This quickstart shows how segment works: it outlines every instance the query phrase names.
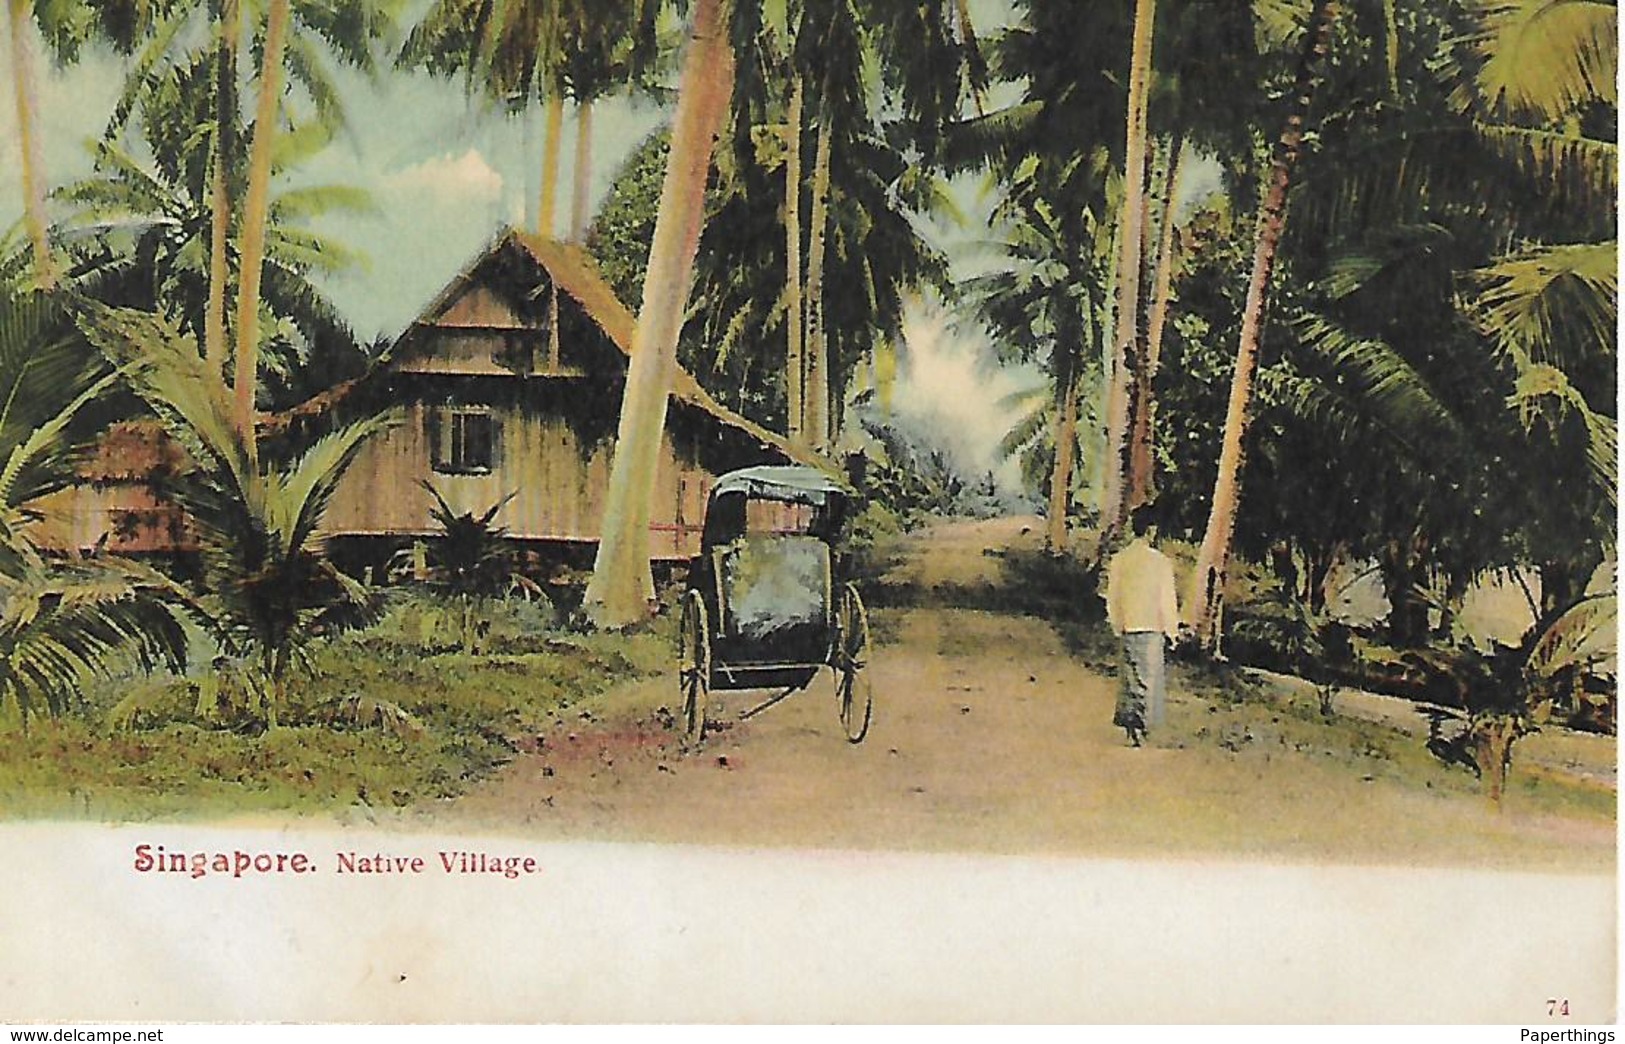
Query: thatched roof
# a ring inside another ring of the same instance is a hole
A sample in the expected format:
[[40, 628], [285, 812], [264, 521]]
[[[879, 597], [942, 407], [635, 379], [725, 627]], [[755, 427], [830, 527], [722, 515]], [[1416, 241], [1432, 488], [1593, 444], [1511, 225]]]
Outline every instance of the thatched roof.
[[92, 483], [119, 483], [142, 482], [161, 474], [178, 474], [188, 467], [188, 457], [178, 444], [168, 437], [161, 425], [154, 419], [136, 419], [113, 423], [87, 450], [74, 467], [77, 477]]
[[[507, 228], [464, 266], [395, 340], [383, 358], [416, 342], [415, 332], [432, 324], [469, 288], [482, 264], [512, 244], [529, 256], [567, 296], [574, 300], [624, 356], [631, 358], [637, 320], [601, 274], [594, 259], [582, 247]], [[835, 476], [836, 472], [830, 462], [721, 404], [700, 385], [695, 376], [678, 366], [670, 395], [680, 402], [700, 410], [754, 438], [763, 448], [771, 449], [792, 462], [808, 465]], [[301, 418], [323, 415], [367, 382], [365, 378], [342, 383], [291, 409], [260, 417], [259, 428], [265, 434], [282, 432]]]
[[[521, 247], [546, 271], [558, 288], [577, 302], [625, 356], [631, 358], [637, 320], [601, 274], [593, 257], [584, 248], [516, 230], [509, 229], [463, 271], [448, 290], [460, 289], [484, 259], [511, 241]], [[694, 376], [679, 366], [674, 377], [671, 395], [679, 401], [695, 407], [753, 436], [765, 447], [772, 448], [790, 460], [830, 471], [831, 463], [721, 404], [701, 386]], [[444, 292], [424, 314], [433, 315], [448, 303], [449, 294]]]

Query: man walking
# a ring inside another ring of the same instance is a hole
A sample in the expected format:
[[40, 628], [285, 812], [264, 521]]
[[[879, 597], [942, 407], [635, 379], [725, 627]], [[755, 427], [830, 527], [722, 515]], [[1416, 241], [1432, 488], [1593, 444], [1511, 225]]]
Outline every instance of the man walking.
[[1164, 655], [1166, 641], [1177, 632], [1179, 621], [1173, 568], [1169, 560], [1151, 544], [1154, 535], [1149, 506], [1140, 506], [1129, 518], [1134, 539], [1111, 558], [1107, 568], [1106, 601], [1108, 623], [1122, 639], [1121, 687], [1112, 723], [1124, 728], [1132, 745], [1140, 746], [1150, 727], [1160, 726], [1164, 719]]

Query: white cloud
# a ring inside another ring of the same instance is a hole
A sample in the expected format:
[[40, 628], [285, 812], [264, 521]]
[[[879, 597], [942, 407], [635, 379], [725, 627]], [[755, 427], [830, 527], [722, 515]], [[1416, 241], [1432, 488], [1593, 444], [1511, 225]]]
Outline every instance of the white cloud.
[[437, 198], [460, 202], [489, 203], [502, 197], [504, 183], [502, 175], [491, 166], [477, 149], [470, 148], [458, 156], [437, 156], [386, 176], [382, 179], [385, 190], [427, 194]]

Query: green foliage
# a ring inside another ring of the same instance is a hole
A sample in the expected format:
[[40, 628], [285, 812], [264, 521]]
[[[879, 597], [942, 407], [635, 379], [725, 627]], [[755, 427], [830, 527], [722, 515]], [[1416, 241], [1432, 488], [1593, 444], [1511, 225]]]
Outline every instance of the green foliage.
[[862, 472], [858, 484], [866, 503], [882, 505], [906, 528], [914, 526], [927, 516], [959, 514], [970, 484], [944, 450], [901, 426], [866, 417], [862, 424], [871, 441], [864, 451]]
[[323, 437], [292, 460], [254, 459], [233, 424], [225, 387], [200, 358], [194, 342], [165, 320], [147, 313], [87, 306], [84, 322], [87, 332], [103, 351], [126, 367], [131, 384], [190, 457], [193, 467], [175, 480], [170, 494], [186, 510], [201, 560], [202, 586], [188, 604], [207, 623], [244, 685], [264, 688], [268, 723], [274, 726], [291, 668], [308, 664], [308, 648], [318, 638], [366, 623], [378, 610], [375, 596], [364, 584], [342, 573], [318, 553], [316, 530], [339, 481], [367, 439], [389, 425], [385, 418], [366, 419]]
[[[380, 651], [394, 650], [404, 655], [425, 655], [464, 650], [466, 608], [463, 600], [432, 589], [423, 592], [403, 586], [387, 591], [385, 611], [376, 623], [354, 639]], [[523, 589], [480, 602], [475, 635], [480, 650], [495, 655], [514, 655], [544, 651], [556, 641], [563, 622], [554, 606], [546, 599]]]
[[[707, 218], [696, 263], [694, 300], [679, 340], [679, 361], [728, 406], [779, 431], [785, 429], [787, 388], [782, 361], [789, 317], [783, 210], [785, 196], [783, 146], [757, 148], [763, 134], [784, 135], [784, 104], [776, 90], [736, 101], [732, 149], [721, 154], [707, 194]], [[890, 126], [869, 111], [861, 85], [846, 84], [835, 107], [836, 135], [832, 148], [823, 304], [835, 403], [842, 404], [858, 362], [871, 356], [876, 343], [898, 337], [906, 295], [922, 288], [947, 286], [947, 259], [916, 231], [915, 220], [937, 197], [888, 136]], [[621, 298], [636, 307], [658, 207], [670, 134], [661, 130], [642, 143], [625, 162], [588, 235], [588, 247]], [[811, 213], [810, 191], [802, 186], [804, 222]], [[814, 151], [811, 136], [801, 143], [809, 160]]]
[[517, 493], [510, 493], [478, 516], [471, 512], [457, 513], [430, 482], [421, 479], [420, 485], [430, 493], [435, 502], [429, 514], [441, 530], [438, 540], [430, 547], [431, 565], [435, 571], [435, 582], [454, 596], [488, 597], [501, 593], [506, 587], [512, 572], [505, 545], [506, 529], [492, 525], [494, 518]]
[[530, 627], [526, 650], [472, 658], [409, 638], [400, 626], [400, 610], [422, 596], [399, 594], [401, 600], [381, 625], [342, 637], [313, 650], [313, 673], [304, 684], [290, 688], [279, 728], [266, 731], [262, 713], [247, 704], [252, 698], [214, 671], [188, 679], [166, 678], [92, 686], [85, 714], [23, 733], [0, 729], [0, 807], [12, 814], [122, 818], [265, 810], [324, 811], [354, 806], [393, 807], [455, 797], [512, 758], [515, 740], [536, 734], [613, 684], [662, 671], [670, 656], [664, 635], [566, 637], [511, 607], [498, 625]]
[[[73, 209], [61, 226], [72, 233], [70, 244], [82, 291], [105, 303], [165, 312], [201, 343], [210, 281], [209, 262], [212, 231], [212, 183], [217, 137], [234, 144], [226, 156], [228, 189], [238, 199], [245, 190], [249, 130], [242, 122], [222, 131], [217, 122], [213, 56], [198, 53], [154, 70], [126, 116], [140, 134], [123, 131], [91, 145], [96, 168], [90, 177], [58, 189], [55, 196]], [[373, 206], [365, 191], [345, 186], [321, 185], [283, 190], [270, 201], [261, 326], [269, 333], [263, 356], [270, 402], [288, 406], [322, 389], [329, 380], [356, 376], [366, 368], [367, 355], [316, 281], [355, 266], [360, 259], [343, 244], [310, 228], [310, 223], [335, 213], [366, 214]], [[313, 123], [281, 136], [273, 170], [284, 174], [310, 159], [332, 139], [332, 130]]]
[[641, 83], [656, 67], [661, 56], [658, 26], [661, 5], [651, 0], [629, 0], [611, 5], [587, 0], [527, 0], [508, 4], [483, 0], [437, 0], [410, 31], [396, 61], [403, 67], [421, 67], [443, 77], [463, 73], [470, 94], [480, 94], [497, 103], [517, 108], [566, 91], [578, 101], [592, 101], [625, 86]]
[[1328, 622], [1311, 612], [1302, 600], [1279, 584], [1273, 584], [1267, 591], [1243, 603], [1227, 606], [1223, 647], [1225, 655], [1242, 663], [1269, 667], [1308, 677], [1316, 677], [1327, 653], [1320, 637]]
[[510, 493], [478, 516], [471, 512], [457, 513], [426, 479], [421, 484], [435, 500], [430, 514], [440, 529], [440, 535], [429, 548], [432, 584], [458, 601], [461, 609], [460, 638], [462, 651], [466, 654], [474, 653], [479, 625], [476, 617], [487, 600], [519, 584], [524, 591], [540, 595], [535, 585], [514, 571], [510, 553], [505, 541], [506, 529], [492, 525], [494, 518], [517, 493]]
[[108, 556], [69, 562], [51, 561], [37, 549], [29, 530], [41, 517], [34, 507], [37, 498], [63, 488], [71, 481], [76, 420], [87, 405], [106, 392], [113, 380], [74, 333], [60, 296], [4, 288], [0, 291], [0, 707], [14, 702], [24, 721], [39, 702], [53, 715], [63, 714], [88, 678], [134, 664], [149, 669], [158, 665], [180, 666], [185, 656], [185, 639], [169, 607], [179, 592], [165, 577], [143, 566]]
[[[1589, 575], [1612, 536], [1616, 449], [1613, 247], [1584, 241], [1610, 226], [1557, 176], [1546, 177], [1484, 142], [1473, 90], [1450, 97], [1452, 83], [1471, 85], [1487, 37], [1476, 35], [1480, 13], [1400, 2], [1388, 30], [1377, 24], [1375, 7], [1350, 11], [1331, 50], [1323, 125], [1302, 168], [1266, 329], [1237, 538], [1244, 555], [1306, 563], [1306, 573], [1324, 575], [1328, 562], [1377, 561], [1395, 609], [1394, 634], [1418, 642], [1423, 590], [1439, 592], [1447, 616], [1474, 579], [1491, 569], [1532, 562], [1546, 574]], [[1203, 521], [1216, 419], [1222, 415], [1229, 369], [1216, 353], [1235, 342], [1245, 231], [1215, 216], [1198, 218], [1177, 292], [1179, 304], [1158, 385], [1160, 453], [1168, 463], [1158, 508], [1177, 531], [1190, 532]], [[1293, 620], [1256, 621], [1277, 651], [1293, 645]], [[1535, 237], [1571, 245], [1505, 249]], [[1402, 76], [1388, 76], [1384, 42], [1392, 48]]]

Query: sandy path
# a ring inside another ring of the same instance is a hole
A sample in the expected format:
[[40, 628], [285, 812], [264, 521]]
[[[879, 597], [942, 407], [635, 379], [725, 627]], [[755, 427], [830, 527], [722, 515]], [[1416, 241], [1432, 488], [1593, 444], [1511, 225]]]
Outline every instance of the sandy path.
[[[1042, 621], [963, 610], [915, 610], [877, 614], [877, 625], [892, 638], [873, 657], [876, 717], [867, 742], [852, 747], [840, 733], [828, 677], [749, 720], [709, 736], [701, 752], [682, 754], [656, 709], [674, 704], [676, 683], [668, 676], [620, 689], [543, 737], [486, 785], [427, 814], [431, 824], [543, 837], [733, 845], [1125, 855], [1220, 855], [1297, 860], [1601, 870], [1613, 868], [1616, 828], [1611, 820], [1536, 815], [1511, 805], [1500, 813], [1473, 795], [1430, 791], [1351, 773], [1347, 764], [1292, 751], [1243, 758], [1217, 747], [1131, 749], [1109, 723], [1114, 682], [1069, 658]], [[1210, 705], [1175, 690], [1170, 697], [1170, 725], [1196, 727]], [[721, 693], [727, 720], [766, 695]]]

